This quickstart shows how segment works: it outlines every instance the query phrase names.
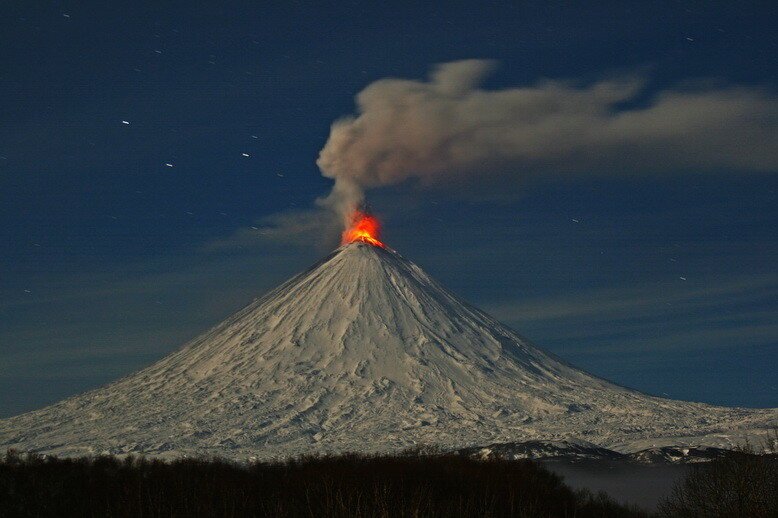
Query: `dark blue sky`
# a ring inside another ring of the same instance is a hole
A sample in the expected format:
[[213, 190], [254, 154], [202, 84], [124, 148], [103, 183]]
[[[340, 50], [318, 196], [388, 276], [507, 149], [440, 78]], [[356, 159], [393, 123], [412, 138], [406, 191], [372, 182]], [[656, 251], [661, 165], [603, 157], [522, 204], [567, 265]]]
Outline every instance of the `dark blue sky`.
[[[468, 58], [498, 59], [500, 65], [484, 84], [487, 89], [530, 86], [545, 78], [588, 82], [613, 74], [640, 73], [647, 79], [637, 105], [664, 89], [695, 82], [761, 89], [775, 98], [777, 9], [769, 2], [583, 2], [577, 7], [555, 2], [458, 2], [445, 6], [375, 6], [359, 3], [284, 3], [282, 8], [259, 7], [258, 3], [158, 3], [14, 2], [6, 4], [0, 26], [0, 417], [29, 410], [125, 375], [161, 357], [324, 254], [322, 244], [240, 237], [273, 213], [306, 209], [332, 186], [314, 164], [334, 120], [354, 112], [354, 94], [385, 76], [423, 80], [433, 64]], [[470, 197], [454, 190], [398, 185], [368, 192], [368, 198], [385, 223], [385, 240], [464, 298], [494, 314], [539, 345], [596, 374], [649, 393], [727, 405], [778, 406], [778, 233], [778, 173], [721, 169], [711, 172], [678, 170], [630, 175], [547, 176], [514, 188], [507, 197]]]

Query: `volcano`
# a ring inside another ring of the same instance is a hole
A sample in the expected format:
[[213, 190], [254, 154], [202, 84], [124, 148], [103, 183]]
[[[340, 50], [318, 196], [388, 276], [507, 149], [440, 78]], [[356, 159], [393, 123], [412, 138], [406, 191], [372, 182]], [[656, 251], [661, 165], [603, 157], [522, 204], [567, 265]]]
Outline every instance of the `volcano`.
[[337, 249], [332, 254], [154, 365], [114, 383], [33, 412], [0, 421], [0, 447], [68, 456], [101, 453], [171, 456], [217, 456], [240, 459], [285, 457], [311, 453], [388, 452], [424, 446], [452, 449], [523, 440], [582, 441], [625, 452], [651, 447], [687, 444], [728, 447], [778, 424], [778, 409], [737, 409], [657, 398], [616, 385], [575, 368], [536, 347], [483, 312], [463, 302], [411, 262], [389, 248], [358, 239]]

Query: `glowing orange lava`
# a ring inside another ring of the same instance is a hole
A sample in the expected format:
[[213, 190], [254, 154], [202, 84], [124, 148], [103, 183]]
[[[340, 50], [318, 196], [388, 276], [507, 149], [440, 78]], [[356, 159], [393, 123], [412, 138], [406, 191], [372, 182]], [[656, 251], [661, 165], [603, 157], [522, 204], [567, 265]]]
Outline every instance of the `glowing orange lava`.
[[342, 233], [342, 245], [348, 244], [357, 241], [364, 242], [384, 249], [385, 245], [380, 240], [380, 224], [377, 218], [360, 210], [355, 210], [351, 217], [351, 226]]

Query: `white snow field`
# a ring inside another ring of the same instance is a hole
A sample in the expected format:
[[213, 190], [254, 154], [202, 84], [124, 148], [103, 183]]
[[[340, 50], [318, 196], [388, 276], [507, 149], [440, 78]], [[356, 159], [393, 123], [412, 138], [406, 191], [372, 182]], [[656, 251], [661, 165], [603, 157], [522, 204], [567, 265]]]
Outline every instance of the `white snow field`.
[[109, 385], [39, 410], [0, 421], [0, 452], [8, 448], [63, 456], [140, 453], [153, 456], [217, 456], [241, 460], [280, 458], [314, 453], [359, 452], [390, 452], [425, 445], [447, 449], [529, 440], [578, 441], [629, 453], [653, 446], [731, 446], [749, 438], [753, 441], [778, 424], [778, 409], [725, 408], [648, 396], [592, 376], [535, 347], [508, 328], [457, 298], [415, 265], [391, 250], [354, 242], [339, 249], [307, 271], [295, 277], [152, 366]]

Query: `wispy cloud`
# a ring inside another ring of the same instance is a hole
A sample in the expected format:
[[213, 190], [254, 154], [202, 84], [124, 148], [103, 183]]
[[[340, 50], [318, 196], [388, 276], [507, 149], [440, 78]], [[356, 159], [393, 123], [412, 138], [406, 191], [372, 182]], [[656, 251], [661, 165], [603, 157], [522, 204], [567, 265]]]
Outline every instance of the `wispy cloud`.
[[207, 252], [215, 252], [238, 249], [251, 249], [264, 244], [297, 245], [319, 247], [334, 247], [337, 243], [340, 230], [340, 222], [333, 212], [320, 208], [290, 210], [280, 213], [272, 214], [258, 220], [254, 225], [238, 229], [230, 235], [214, 240], [204, 245], [203, 250]]
[[731, 306], [737, 303], [751, 301], [761, 294], [776, 296], [778, 292], [778, 275], [762, 275], [760, 276], [749, 276], [722, 281], [719, 285], [709, 282], [702, 286], [690, 286], [685, 283], [656, 283], [644, 285], [601, 289], [569, 295], [525, 301], [493, 304], [488, 307], [489, 312], [498, 318], [527, 321], [557, 320], [564, 318], [606, 317], [611, 318], [628, 317], [633, 318], [637, 315], [646, 315], [646, 310], [653, 314], [667, 306], [677, 306], [689, 310], [726, 305]]
[[570, 295], [536, 299], [517, 303], [497, 303], [488, 305], [484, 308], [496, 317], [520, 330], [531, 329], [549, 341], [569, 343], [577, 354], [603, 354], [647, 351], [705, 349], [770, 344], [778, 341], [778, 275], [760, 275], [710, 282], [700, 286], [690, 286], [686, 282], [654, 284], [594, 290]]

